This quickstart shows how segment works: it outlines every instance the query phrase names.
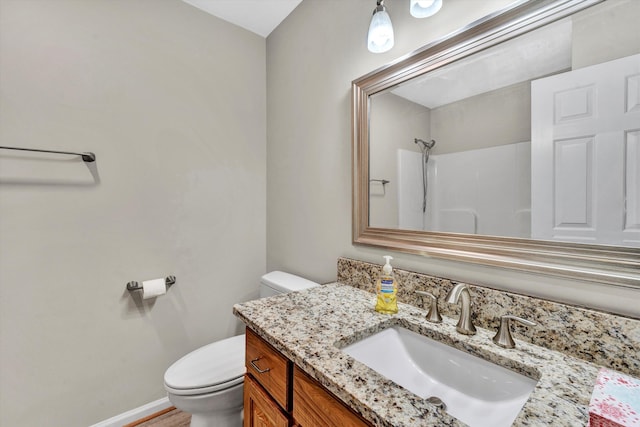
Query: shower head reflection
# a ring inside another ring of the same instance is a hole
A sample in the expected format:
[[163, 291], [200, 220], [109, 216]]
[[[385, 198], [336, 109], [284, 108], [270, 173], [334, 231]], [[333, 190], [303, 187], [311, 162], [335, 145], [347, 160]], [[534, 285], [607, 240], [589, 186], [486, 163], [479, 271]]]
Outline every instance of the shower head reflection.
[[426, 141], [418, 138], [415, 138], [413, 142], [420, 145], [422, 150], [428, 150], [432, 149], [435, 145], [436, 141], [432, 139], [430, 141]]

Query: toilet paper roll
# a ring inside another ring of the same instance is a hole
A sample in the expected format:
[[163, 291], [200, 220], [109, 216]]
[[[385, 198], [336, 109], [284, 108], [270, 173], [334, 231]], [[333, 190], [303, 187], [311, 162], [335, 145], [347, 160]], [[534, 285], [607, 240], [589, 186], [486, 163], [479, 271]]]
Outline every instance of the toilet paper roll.
[[166, 294], [166, 282], [164, 278], [156, 279], [151, 280], [143, 281], [142, 285], [143, 291], [143, 299], [148, 299], [156, 297], [162, 295]]

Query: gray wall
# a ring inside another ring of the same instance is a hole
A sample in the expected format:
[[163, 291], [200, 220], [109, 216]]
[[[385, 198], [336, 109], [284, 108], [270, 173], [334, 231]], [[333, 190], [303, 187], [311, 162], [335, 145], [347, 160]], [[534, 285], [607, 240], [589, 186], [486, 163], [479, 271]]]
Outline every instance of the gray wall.
[[370, 182], [370, 225], [376, 227], [397, 228], [399, 223], [398, 212], [398, 191], [399, 187], [398, 172], [398, 160], [397, 151], [401, 149], [420, 152], [420, 148], [414, 143], [414, 138], [430, 139], [430, 110], [422, 105], [409, 101], [390, 92], [386, 92], [375, 97], [371, 100], [370, 136], [371, 146], [376, 148], [370, 152], [370, 179], [384, 179], [391, 181], [384, 186], [378, 182]]
[[526, 81], [488, 92], [435, 108], [431, 109], [431, 125], [432, 137], [439, 143], [434, 149], [433, 154], [443, 154], [516, 143], [531, 140], [531, 103], [530, 82]]
[[[98, 158], [92, 170], [73, 157], [0, 152], [0, 426], [86, 426], [165, 396], [162, 382], [164, 370], [179, 357], [208, 342], [243, 332], [231, 310], [232, 304], [258, 296], [258, 281], [266, 266], [266, 138], [265, 39], [215, 18], [177, 0], [0, 0], [0, 145], [95, 152]], [[135, 301], [125, 290], [126, 282], [160, 277], [176, 274], [178, 283], [154, 302]]]
[[637, 22], [640, 15], [640, 2], [636, 0], [617, 0], [603, 3], [579, 13], [573, 21], [572, 68], [576, 69], [635, 54], [640, 53], [640, 27]]
[[[336, 257], [345, 256], [381, 264], [384, 250], [353, 245], [351, 239], [351, 128], [350, 111], [351, 81], [373, 70], [508, 4], [508, 0], [501, 1], [451, 0], [445, 2], [441, 11], [432, 18], [422, 20], [411, 18], [404, 2], [391, 2], [387, 4], [395, 29], [396, 46], [386, 54], [372, 54], [366, 50], [366, 34], [374, 3], [368, 0], [306, 0], [267, 38], [268, 145], [267, 268], [289, 270], [322, 282], [335, 280]], [[637, 291], [546, 277], [398, 253], [394, 253], [394, 266], [548, 298], [640, 316]]]

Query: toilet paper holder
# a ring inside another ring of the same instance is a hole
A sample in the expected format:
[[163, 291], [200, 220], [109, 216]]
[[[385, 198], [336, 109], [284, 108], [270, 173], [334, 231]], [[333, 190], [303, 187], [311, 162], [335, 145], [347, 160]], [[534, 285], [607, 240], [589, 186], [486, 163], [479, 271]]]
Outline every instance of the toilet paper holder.
[[[129, 292], [134, 291], [142, 290], [143, 288], [141, 284], [136, 281], [132, 281], [127, 283], [126, 288]], [[176, 277], [174, 276], [168, 276], [165, 278], [165, 282], [167, 286], [168, 287], [176, 283]]]

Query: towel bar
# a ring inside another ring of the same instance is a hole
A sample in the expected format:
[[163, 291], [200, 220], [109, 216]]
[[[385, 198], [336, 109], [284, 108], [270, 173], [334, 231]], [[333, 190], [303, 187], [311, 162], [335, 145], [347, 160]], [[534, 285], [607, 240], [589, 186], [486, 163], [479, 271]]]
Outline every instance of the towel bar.
[[23, 151], [38, 152], [60, 154], [77, 155], [82, 157], [82, 160], [87, 163], [94, 162], [96, 158], [95, 154], [91, 152], [77, 152], [59, 151], [51, 150], [35, 149], [14, 147], [0, 146], [0, 149], [15, 150]]

